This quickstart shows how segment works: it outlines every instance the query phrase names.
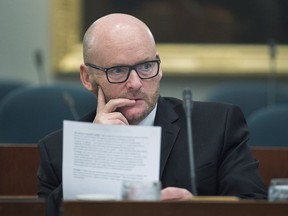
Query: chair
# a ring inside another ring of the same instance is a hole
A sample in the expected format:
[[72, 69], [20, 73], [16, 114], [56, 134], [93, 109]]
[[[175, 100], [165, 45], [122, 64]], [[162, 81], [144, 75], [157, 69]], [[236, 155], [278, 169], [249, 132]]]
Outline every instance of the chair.
[[250, 131], [250, 139], [249, 144], [252, 146], [271, 146], [275, 147], [284, 146], [288, 147], [288, 105], [276, 105], [264, 108], [259, 110], [254, 113], [247, 119], [247, 123], [249, 127]]
[[227, 84], [217, 88], [205, 98], [209, 101], [214, 101], [231, 103], [239, 106], [241, 109], [245, 117], [248, 118], [251, 114], [257, 110], [270, 105], [275, 104], [288, 104], [288, 89], [282, 86], [279, 86], [273, 90], [271, 88], [268, 84], [255, 82], [250, 82], [246, 83]]
[[19, 81], [6, 81], [2, 80], [1, 82], [0, 80], [0, 102], [2, 101], [7, 94], [14, 90], [17, 90], [15, 89], [28, 85], [24, 83]]
[[86, 90], [82, 87], [71, 85], [51, 85], [53, 86], [28, 87], [19, 89], [14, 91], [5, 98], [0, 105], [0, 143], [37, 143], [39, 139], [53, 131], [62, 128], [63, 120], [75, 120], [92, 110], [96, 109], [96, 99], [94, 95]]

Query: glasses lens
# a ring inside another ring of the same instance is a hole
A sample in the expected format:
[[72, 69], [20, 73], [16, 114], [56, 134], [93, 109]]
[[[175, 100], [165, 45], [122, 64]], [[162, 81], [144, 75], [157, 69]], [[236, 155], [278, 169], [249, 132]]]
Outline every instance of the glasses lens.
[[118, 67], [113, 67], [107, 70], [107, 74], [110, 82], [121, 82], [125, 81], [128, 75], [129, 71], [129, 67], [123, 66], [116, 66]]
[[141, 79], [149, 79], [154, 77], [157, 76], [159, 69], [159, 61], [149, 61], [133, 66], [118, 66], [112, 67], [107, 70], [107, 77], [110, 83], [119, 83], [124, 82], [127, 80], [131, 70], [133, 69], [136, 70], [136, 71], [138, 75]]
[[157, 62], [155, 62], [149, 61], [151, 62], [146, 62], [138, 65], [137, 64], [136, 69], [138, 73], [141, 78], [148, 78], [152, 77], [156, 75], [158, 69], [158, 65]]

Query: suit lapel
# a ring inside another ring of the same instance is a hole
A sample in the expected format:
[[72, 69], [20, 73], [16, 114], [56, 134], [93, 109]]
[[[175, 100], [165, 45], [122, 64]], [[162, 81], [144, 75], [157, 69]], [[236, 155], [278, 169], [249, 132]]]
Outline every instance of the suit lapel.
[[160, 168], [160, 178], [161, 178], [166, 165], [166, 163], [170, 154], [180, 129], [178, 125], [174, 123], [178, 118], [178, 116], [171, 105], [167, 103], [164, 99], [160, 97], [158, 104], [156, 116], [155, 121], [155, 125], [157, 126], [161, 126], [162, 130], [161, 143], [161, 147]]

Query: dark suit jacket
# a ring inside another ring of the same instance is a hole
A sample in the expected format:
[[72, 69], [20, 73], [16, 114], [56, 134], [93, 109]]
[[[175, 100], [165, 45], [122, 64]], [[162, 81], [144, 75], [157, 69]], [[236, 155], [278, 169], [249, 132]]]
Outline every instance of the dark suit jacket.
[[[258, 161], [252, 156], [251, 151], [247, 144], [249, 134], [246, 122], [240, 109], [235, 106], [226, 104], [203, 102], [194, 102], [192, 117], [195, 162], [196, 178], [198, 195], [230, 195], [237, 196], [241, 198], [247, 198], [266, 199], [266, 192], [265, 187], [258, 172]], [[160, 178], [163, 188], [170, 186], [185, 188], [191, 191], [191, 186], [187, 139], [187, 130], [185, 113], [182, 106], [182, 101], [174, 98], [164, 98], [160, 97], [158, 103], [155, 121], [155, 125], [161, 126], [162, 130], [160, 171]], [[39, 190], [38, 195], [47, 199], [48, 215], [55, 215], [62, 198], [62, 129], [46, 137], [40, 141], [39, 146], [40, 156], [41, 160], [38, 172]], [[94, 111], [81, 120], [84, 121], [93, 121], [95, 115]]]

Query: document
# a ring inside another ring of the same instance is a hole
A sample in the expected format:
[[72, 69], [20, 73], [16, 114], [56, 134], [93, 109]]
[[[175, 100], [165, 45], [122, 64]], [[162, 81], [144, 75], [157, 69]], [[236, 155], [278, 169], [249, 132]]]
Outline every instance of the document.
[[112, 197], [116, 200], [120, 200], [122, 184], [125, 181], [145, 182], [146, 181], [159, 181], [160, 161], [161, 127], [152, 126], [134, 126], [112, 125], [102, 125], [93, 123], [70, 121], [64, 121], [63, 142], [63, 196], [64, 200], [74, 200], [81, 196], [90, 195], [108, 197]]

